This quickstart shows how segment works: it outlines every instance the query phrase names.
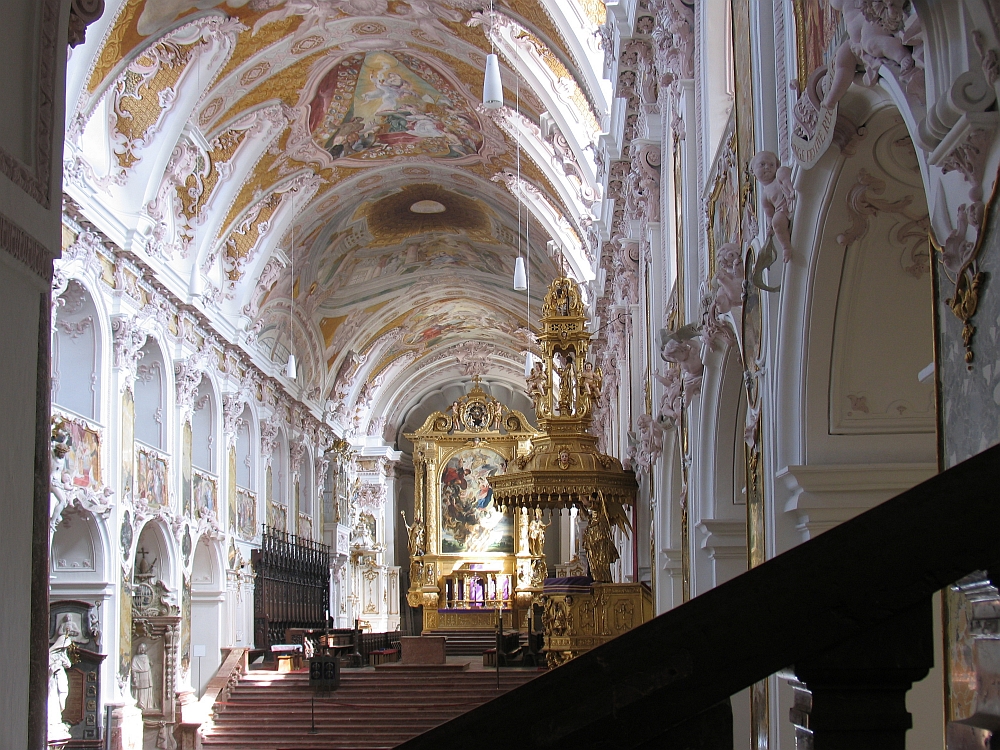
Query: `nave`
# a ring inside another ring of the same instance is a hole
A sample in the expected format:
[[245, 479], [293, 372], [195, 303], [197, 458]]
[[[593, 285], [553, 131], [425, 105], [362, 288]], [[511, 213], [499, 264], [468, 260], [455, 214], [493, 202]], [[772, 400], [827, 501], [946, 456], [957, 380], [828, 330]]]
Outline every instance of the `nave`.
[[[0, 747], [194, 750], [250, 723], [220, 704], [237, 651], [262, 661], [233, 692], [299, 686], [298, 650], [345, 656], [344, 689], [372, 708], [395, 688], [362, 689], [388, 658], [417, 647], [475, 663], [455, 681], [476, 680], [497, 626], [504, 640], [495, 661], [545, 664], [534, 679], [463, 715], [422, 712], [446, 722], [425, 736], [387, 735], [408, 747], [503, 743], [507, 734], [470, 739], [494, 710], [519, 713], [522, 747], [684, 745], [688, 723], [728, 750], [819, 747], [847, 727], [881, 748], [986, 749], [1000, 718], [993, 696], [1000, 600], [984, 530], [993, 524], [988, 456], [1000, 436], [1000, 303], [989, 281], [999, 265], [994, 211], [1000, 164], [1000, 12], [987, 0], [9, 0], [0, 42], [0, 324], [6, 335], [0, 366], [0, 505], [6, 552], [0, 574], [0, 679], [4, 686]], [[879, 715], [824, 714], [824, 701], [865, 672]], [[851, 657], [882, 658], [911, 642], [897, 663], [869, 671]], [[776, 576], [792, 558], [805, 569]]]

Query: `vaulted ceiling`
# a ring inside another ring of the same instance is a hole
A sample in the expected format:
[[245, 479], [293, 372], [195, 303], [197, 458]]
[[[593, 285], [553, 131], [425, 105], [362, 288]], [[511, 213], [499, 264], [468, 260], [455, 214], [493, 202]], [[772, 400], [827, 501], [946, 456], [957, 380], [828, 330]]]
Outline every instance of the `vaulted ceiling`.
[[[166, 284], [278, 373], [291, 348], [301, 363], [292, 391], [316, 405], [327, 404], [344, 426], [363, 430], [378, 414], [397, 420], [430, 389], [474, 374], [523, 385], [523, 351], [530, 346], [525, 295], [511, 290], [515, 256], [531, 245], [530, 274], [534, 316], [548, 280], [564, 269], [582, 280], [593, 279], [598, 253], [600, 190], [593, 148], [611, 104], [597, 32], [605, 14], [601, 0], [507, 0], [490, 7], [467, 0], [128, 0], [110, 6], [69, 61], [66, 190], [108, 236], [151, 266]], [[501, 55], [506, 107], [489, 112], [479, 105], [485, 57], [493, 48]]]

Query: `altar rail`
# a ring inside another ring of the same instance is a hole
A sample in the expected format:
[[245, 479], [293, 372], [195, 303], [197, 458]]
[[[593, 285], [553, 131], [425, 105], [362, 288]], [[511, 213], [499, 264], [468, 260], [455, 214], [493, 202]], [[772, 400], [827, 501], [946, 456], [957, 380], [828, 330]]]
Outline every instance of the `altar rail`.
[[251, 559], [255, 573], [254, 606], [255, 642], [258, 648], [270, 649], [272, 645], [284, 642], [285, 631], [290, 628], [323, 628], [329, 606], [329, 571], [330, 547], [265, 525], [260, 549], [252, 551]]
[[507, 734], [480, 731], [501, 716], [518, 718], [518, 748], [732, 748], [731, 696], [790, 666], [804, 692], [792, 712], [799, 735], [811, 735], [815, 748], [903, 749], [911, 721], [904, 698], [912, 683], [926, 675], [933, 662], [932, 594], [978, 569], [1000, 573], [1000, 449], [998, 445], [850, 520], [517, 689], [399, 746], [408, 750], [465, 748], [473, 735], [479, 750], [509, 747]]

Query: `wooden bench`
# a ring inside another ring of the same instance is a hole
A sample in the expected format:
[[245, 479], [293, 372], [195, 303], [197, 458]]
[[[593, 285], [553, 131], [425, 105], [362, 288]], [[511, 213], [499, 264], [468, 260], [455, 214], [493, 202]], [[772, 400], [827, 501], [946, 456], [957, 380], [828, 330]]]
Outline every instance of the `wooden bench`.
[[370, 662], [372, 666], [377, 666], [381, 664], [395, 662], [399, 661], [399, 650], [390, 648], [388, 649], [384, 649], [374, 650], [370, 652]]

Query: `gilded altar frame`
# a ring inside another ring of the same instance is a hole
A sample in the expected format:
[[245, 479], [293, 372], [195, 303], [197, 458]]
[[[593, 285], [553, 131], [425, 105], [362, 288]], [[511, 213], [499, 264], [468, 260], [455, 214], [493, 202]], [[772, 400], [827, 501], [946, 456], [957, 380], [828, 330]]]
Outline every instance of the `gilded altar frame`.
[[[447, 410], [432, 413], [418, 430], [404, 435], [414, 443], [413, 460], [415, 476], [414, 503], [415, 517], [410, 525], [410, 586], [406, 597], [411, 607], [424, 607], [423, 630], [456, 628], [477, 629], [495, 627], [498, 595], [494, 598], [493, 606], [456, 606], [454, 586], [449, 587], [448, 579], [477, 569], [498, 577], [509, 577], [511, 598], [525, 613], [532, 597], [540, 592], [545, 573], [543, 556], [530, 554], [527, 519], [517, 512], [512, 515], [513, 543], [511, 551], [445, 551], [442, 512], [442, 477], [450, 461], [465, 451], [482, 449], [499, 455], [505, 464], [530, 452], [533, 440], [540, 435], [521, 412], [509, 408], [484, 391], [475, 377], [472, 389]], [[504, 611], [505, 627], [515, 625], [510, 613]], [[509, 601], [498, 608], [511, 607]]]

